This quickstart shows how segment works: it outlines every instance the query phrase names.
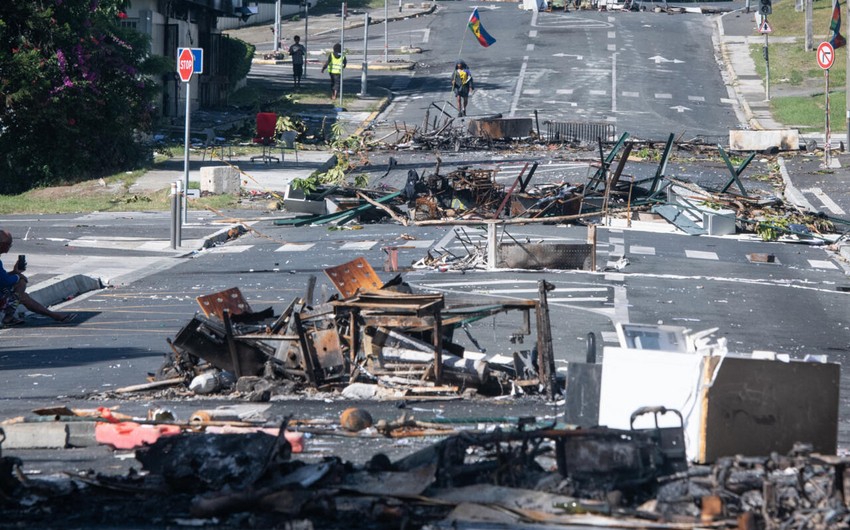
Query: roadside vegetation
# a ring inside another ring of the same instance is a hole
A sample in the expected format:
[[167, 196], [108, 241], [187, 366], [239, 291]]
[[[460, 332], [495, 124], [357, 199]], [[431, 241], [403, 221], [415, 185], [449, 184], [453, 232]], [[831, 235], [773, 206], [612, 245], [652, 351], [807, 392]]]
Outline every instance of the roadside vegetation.
[[[803, 132], [821, 131], [825, 128], [826, 91], [824, 71], [817, 65], [815, 51], [805, 50], [805, 12], [796, 12], [794, 0], [784, 0], [773, 4], [773, 13], [767, 17], [773, 31], [768, 38], [770, 66], [770, 106], [775, 119], [786, 126], [798, 128]], [[837, 50], [834, 64], [830, 71], [830, 122], [836, 127], [844, 125], [846, 102], [845, 90], [846, 80], [847, 46]], [[813, 2], [813, 43], [815, 47], [821, 42], [829, 41], [829, 27], [832, 15], [832, 3], [824, 0]], [[756, 66], [757, 73], [764, 79], [766, 74], [765, 61], [763, 55], [763, 43], [750, 45], [750, 52]], [[848, 20], [842, 20], [841, 35], [848, 38]], [[777, 37], [795, 37], [794, 43], [779, 42]], [[753, 20], [753, 36], [761, 35], [755, 29], [754, 13], [750, 13]], [[842, 5], [842, 16], [846, 19], [846, 8]]]

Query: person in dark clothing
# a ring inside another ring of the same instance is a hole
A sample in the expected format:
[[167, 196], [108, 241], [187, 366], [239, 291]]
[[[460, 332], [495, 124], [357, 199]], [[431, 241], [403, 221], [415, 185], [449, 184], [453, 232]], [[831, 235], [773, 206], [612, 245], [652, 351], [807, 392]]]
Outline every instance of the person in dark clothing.
[[306, 53], [306, 49], [304, 45], [300, 44], [300, 36], [296, 35], [293, 37], [294, 43], [289, 48], [288, 52], [290, 55], [292, 61], [294, 88], [300, 88], [302, 73], [303, 75], [303, 67]]
[[342, 71], [347, 65], [346, 57], [342, 53], [340, 42], [333, 45], [333, 51], [329, 55], [322, 68], [322, 73], [326, 70], [329, 72], [331, 84], [331, 99], [336, 101], [340, 88], [340, 82]]
[[[29, 296], [26, 291], [28, 281], [22, 272], [23, 263], [17, 261], [11, 272], [7, 272], [0, 260], [0, 314], [2, 314], [2, 327], [22, 324], [24, 321], [15, 315], [19, 304], [23, 304], [27, 309], [35, 313], [49, 317], [56, 321], [66, 323], [72, 321], [77, 315], [73, 313], [55, 312], [50, 310]], [[6, 230], [0, 230], [0, 255], [8, 253], [12, 245], [13, 239], [11, 233]]]

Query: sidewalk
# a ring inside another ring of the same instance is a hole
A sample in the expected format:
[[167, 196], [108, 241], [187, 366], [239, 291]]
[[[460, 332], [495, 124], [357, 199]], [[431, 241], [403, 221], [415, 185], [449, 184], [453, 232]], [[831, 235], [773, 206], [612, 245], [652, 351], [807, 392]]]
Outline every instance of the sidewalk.
[[[784, 194], [787, 201], [804, 210], [821, 213], [829, 217], [846, 220], [850, 218], [850, 200], [845, 191], [850, 188], [850, 155], [845, 151], [838, 152], [834, 149], [845, 139], [846, 129], [831, 132], [832, 162], [829, 168], [824, 167], [823, 149], [825, 141], [825, 133], [803, 134], [800, 138], [816, 142], [820, 149], [820, 153], [801, 154], [797, 156], [777, 157], [785, 187]], [[728, 82], [734, 89], [744, 114], [744, 119], [750, 128], [756, 130], [788, 129], [773, 118], [766, 95], [764, 82], [756, 72], [756, 66], [749, 52], [750, 45], [763, 43], [764, 37], [757, 33], [753, 8], [749, 14], [740, 9], [726, 14], [717, 19], [717, 37], [722, 57], [727, 69]], [[838, 244], [837, 252], [850, 261], [850, 243]], [[773, 42], [786, 42], [794, 37], [772, 37]]]

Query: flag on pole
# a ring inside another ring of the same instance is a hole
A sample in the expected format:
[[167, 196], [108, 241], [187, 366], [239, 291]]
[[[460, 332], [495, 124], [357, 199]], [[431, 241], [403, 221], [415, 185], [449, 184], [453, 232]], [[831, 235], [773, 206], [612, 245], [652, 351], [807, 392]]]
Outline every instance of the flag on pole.
[[468, 24], [469, 28], [478, 40], [479, 43], [484, 47], [488, 47], [497, 41], [490, 35], [489, 35], [481, 23], [477, 7], [473, 11], [469, 19]]
[[833, 49], [838, 49], [846, 45], [846, 39], [840, 34], [841, 18], [841, 10], [839, 1], [835, 0], [833, 6], [833, 12], [830, 25], [831, 37], [829, 43], [832, 45]]

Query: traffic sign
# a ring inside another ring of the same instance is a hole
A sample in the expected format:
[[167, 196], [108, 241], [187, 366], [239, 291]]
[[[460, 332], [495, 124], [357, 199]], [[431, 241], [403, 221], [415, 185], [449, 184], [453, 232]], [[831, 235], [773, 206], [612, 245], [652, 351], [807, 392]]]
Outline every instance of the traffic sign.
[[763, 20], [759, 27], [759, 32], [763, 34], [773, 33], [772, 32], [772, 28], [769, 24], [767, 18], [763, 18]]
[[817, 62], [820, 67], [825, 70], [828, 70], [833, 64], [835, 56], [834, 50], [832, 46], [829, 42], [823, 42], [818, 45], [816, 55], [817, 53]]
[[191, 52], [191, 50], [187, 48], [183, 48], [178, 55], [177, 62], [177, 71], [182, 82], [189, 82], [194, 72], [194, 57]]
[[[187, 83], [193, 74], [203, 74], [203, 48], [177, 48], [178, 68], [181, 80]], [[191, 54], [192, 67], [192, 71], [187, 74], [184, 79], [184, 69], [189, 67], [186, 63], [181, 65], [181, 59], [187, 51]]]

